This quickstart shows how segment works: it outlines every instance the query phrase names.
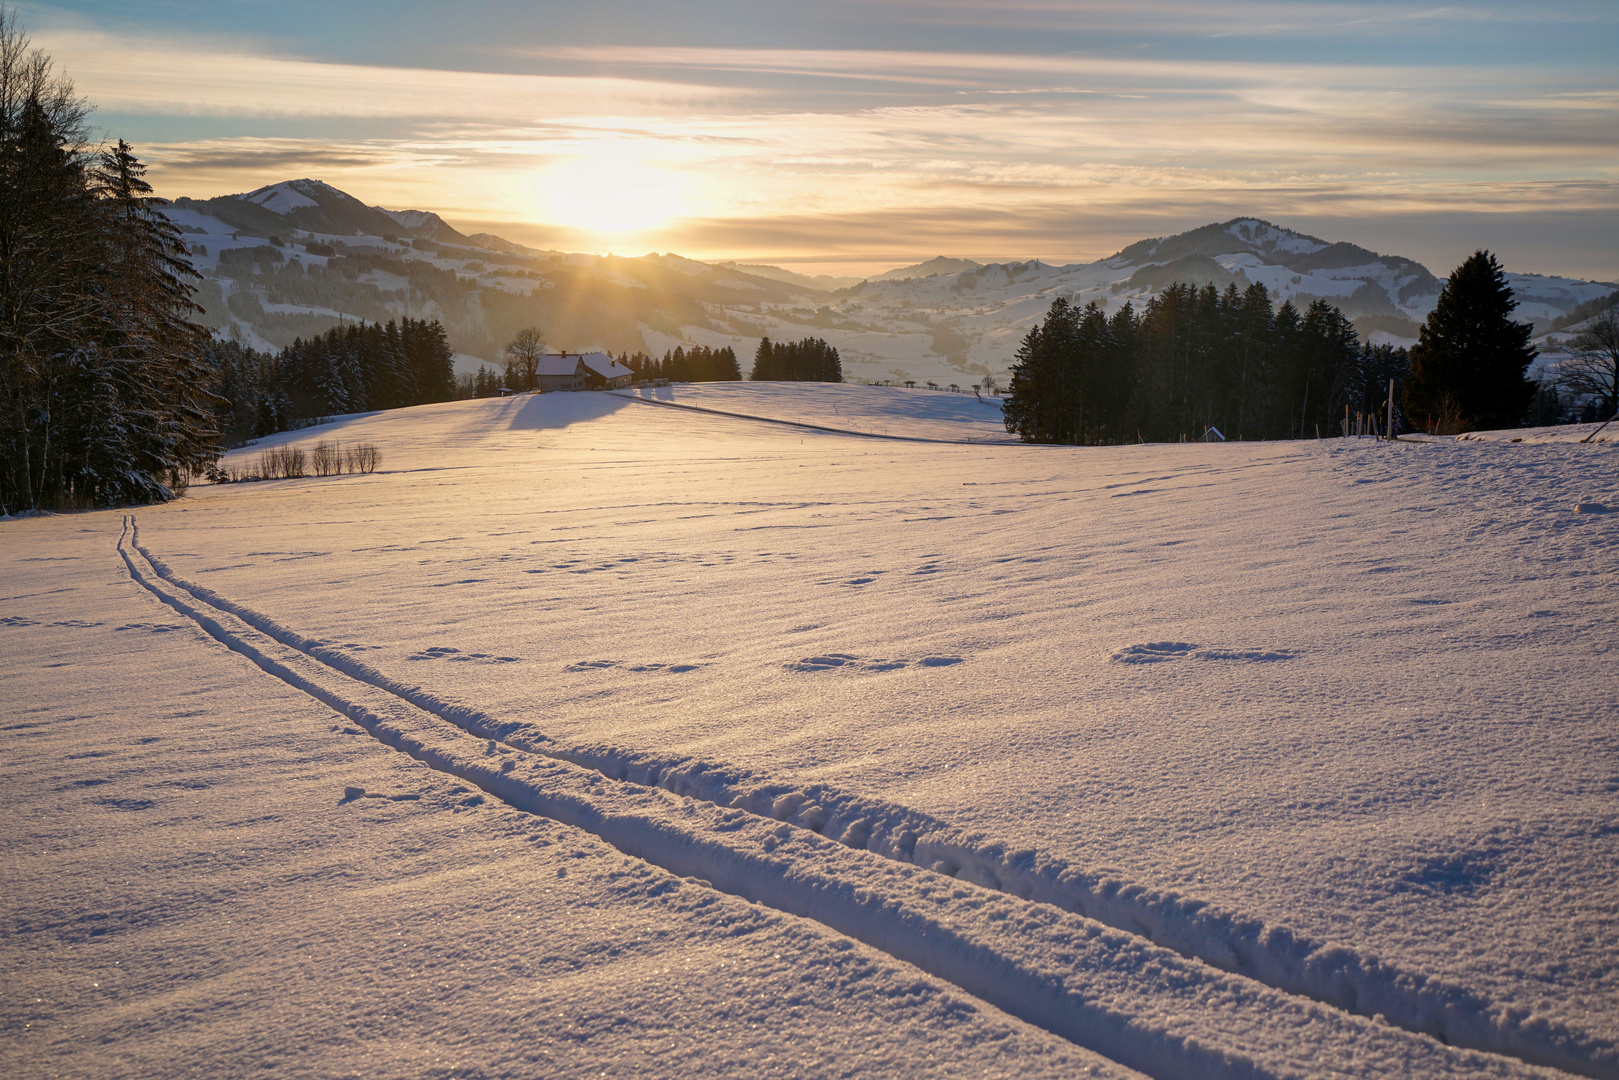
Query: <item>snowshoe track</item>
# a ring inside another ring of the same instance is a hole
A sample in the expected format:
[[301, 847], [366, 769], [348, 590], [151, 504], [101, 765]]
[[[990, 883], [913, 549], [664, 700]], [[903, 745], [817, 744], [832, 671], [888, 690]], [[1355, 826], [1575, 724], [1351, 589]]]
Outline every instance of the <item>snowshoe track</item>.
[[[562, 747], [526, 723], [504, 722], [396, 680], [207, 589], [178, 578], [140, 543], [130, 515], [117, 546], [133, 580], [227, 647], [363, 727], [374, 738], [513, 806], [587, 830], [626, 854], [753, 901], [817, 921], [919, 967], [1014, 1015], [1126, 1065], [1164, 1079], [1183, 1077], [1536, 1075], [1545, 1064], [1590, 1077], [1619, 1080], [1619, 1055], [1610, 1044], [1481, 999], [1475, 994], [1180, 897], [1085, 873], [1064, 863], [957, 832], [924, 814], [824, 787], [772, 784], [732, 767], [599, 747]], [[1321, 1060], [1321, 1046], [1339, 1047], [1336, 1063]]]

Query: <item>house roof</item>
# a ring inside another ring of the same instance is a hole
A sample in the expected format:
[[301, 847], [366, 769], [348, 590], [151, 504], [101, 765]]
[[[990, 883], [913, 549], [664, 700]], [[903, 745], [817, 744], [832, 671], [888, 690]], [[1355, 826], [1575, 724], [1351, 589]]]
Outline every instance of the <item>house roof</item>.
[[571, 376], [579, 374], [581, 359], [580, 354], [554, 353], [544, 353], [539, 359], [535, 374], [539, 376]]
[[618, 378], [635, 374], [632, 369], [619, 363], [612, 358], [610, 354], [603, 352], [591, 352], [582, 354], [581, 358], [586, 367], [599, 376], [608, 379]]
[[636, 373], [622, 365], [608, 353], [585, 353], [579, 358], [584, 360], [584, 365], [603, 379], [620, 379], [624, 376], [632, 376]]

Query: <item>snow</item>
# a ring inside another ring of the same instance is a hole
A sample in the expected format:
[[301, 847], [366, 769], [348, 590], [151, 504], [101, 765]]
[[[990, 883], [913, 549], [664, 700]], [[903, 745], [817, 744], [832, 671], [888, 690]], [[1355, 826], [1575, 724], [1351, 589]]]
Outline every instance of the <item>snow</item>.
[[1456, 437], [1460, 441], [1542, 443], [1578, 443], [1588, 438], [1593, 442], [1619, 442], [1619, 422], [1605, 425], [1599, 422], [1560, 425], [1545, 427], [1469, 432]]
[[481, 368], [487, 367], [498, 373], [504, 373], [504, 365], [491, 362], [469, 354], [455, 352], [452, 356], [452, 367], [456, 376], [471, 375], [475, 376]]
[[609, 353], [597, 351], [582, 353], [579, 358], [590, 371], [603, 378], [611, 380], [634, 375], [633, 369], [618, 363]]
[[1323, 249], [1324, 245], [1311, 239], [1276, 227], [1256, 219], [1245, 219], [1230, 223], [1226, 231], [1232, 236], [1267, 250], [1283, 251], [1292, 254], [1309, 254]]
[[[231, 456], [240, 465], [274, 442], [374, 441], [384, 456], [377, 474], [205, 487], [166, 507], [9, 521], [0, 526], [1, 801], [10, 829], [3, 956], [8, 1073], [390, 1075], [802, 1074], [1269, 1076], [1523, 1076], [1543, 1062], [1591, 1076], [1619, 1076], [1619, 881], [1612, 649], [1619, 516], [1574, 508], [1618, 505], [1612, 444], [1344, 440], [1074, 448], [968, 444], [986, 425], [972, 396], [814, 383], [674, 386], [671, 402], [790, 421], [772, 424], [582, 392], [450, 403], [366, 416], [275, 437]], [[957, 440], [872, 439], [806, 429], [829, 416]]]
[[1016, 438], [1005, 431], [1000, 398], [922, 389], [838, 384], [775, 382], [714, 382], [614, 391], [621, 396], [687, 408], [865, 434], [942, 441], [1016, 443]]
[[245, 201], [253, 203], [278, 214], [284, 214], [294, 209], [317, 206], [318, 202], [299, 189], [313, 182], [309, 181], [289, 181], [263, 187], [240, 197]]
[[390, 217], [402, 225], [405, 229], [413, 230], [436, 224], [439, 220], [438, 215], [432, 212], [417, 210], [388, 210], [379, 206], [375, 206], [371, 208]]

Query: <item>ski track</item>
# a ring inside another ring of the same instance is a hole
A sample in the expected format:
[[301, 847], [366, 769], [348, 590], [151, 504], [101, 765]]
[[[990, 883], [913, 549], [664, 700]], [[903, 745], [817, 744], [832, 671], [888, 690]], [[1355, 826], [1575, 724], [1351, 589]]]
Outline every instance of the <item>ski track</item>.
[[[456, 776], [512, 806], [587, 830], [626, 854], [758, 903], [815, 920], [938, 976], [1020, 1018], [1154, 1077], [1531, 1076], [1547, 1065], [1600, 1080], [1619, 1080], [1619, 1055], [1613, 1045], [1520, 1009], [1492, 1003], [1465, 988], [1397, 969], [1347, 948], [1321, 944], [1190, 898], [1091, 874], [1056, 860], [952, 829], [923, 813], [816, 785], [775, 784], [733, 767], [601, 746], [562, 747], [527, 723], [500, 721], [397, 680], [208, 589], [179, 578], [143, 545], [131, 514], [116, 545], [134, 581], [221, 643], [431, 768]], [[1326, 1061], [1323, 1045], [1343, 1051]]]

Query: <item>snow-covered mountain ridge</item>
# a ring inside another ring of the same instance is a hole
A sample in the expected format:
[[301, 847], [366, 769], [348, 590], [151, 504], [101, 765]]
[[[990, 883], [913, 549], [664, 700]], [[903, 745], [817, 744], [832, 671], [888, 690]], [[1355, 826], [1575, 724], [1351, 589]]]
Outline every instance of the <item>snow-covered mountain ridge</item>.
[[[856, 282], [737, 262], [704, 263], [669, 254], [627, 258], [535, 249], [488, 234], [463, 235], [431, 211], [373, 207], [319, 180], [301, 179], [272, 184], [242, 195], [175, 202], [170, 214], [191, 237], [210, 326], [261, 348], [276, 348], [347, 319], [441, 318], [466, 364], [496, 360], [505, 341], [522, 326], [540, 326], [556, 347], [660, 354], [681, 345], [730, 346], [746, 359], [762, 335], [778, 340], [817, 336], [840, 348], [849, 378], [963, 383], [1005, 373], [1019, 341], [1060, 295], [1077, 303], [1142, 304], [1174, 282], [1244, 287], [1256, 282], [1299, 307], [1323, 298], [1350, 315], [1365, 338], [1409, 343], [1437, 300], [1442, 279], [1415, 260], [1311, 236], [1256, 218], [1241, 218], [1132, 244], [1105, 260], [1056, 266], [1038, 260], [986, 264], [942, 256]], [[1616, 291], [1613, 283], [1509, 272], [1522, 317], [1544, 332], [1585, 304]], [[236, 253], [221, 260], [220, 251], [267, 246], [274, 251]]]

